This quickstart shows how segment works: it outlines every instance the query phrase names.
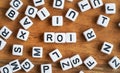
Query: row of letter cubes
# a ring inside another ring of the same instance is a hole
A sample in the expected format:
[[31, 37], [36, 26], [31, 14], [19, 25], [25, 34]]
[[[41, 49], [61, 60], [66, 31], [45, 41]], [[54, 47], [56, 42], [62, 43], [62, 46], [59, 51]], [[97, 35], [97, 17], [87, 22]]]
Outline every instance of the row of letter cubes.
[[[32, 69], [34, 68], [34, 64], [28, 59], [24, 60], [20, 65], [20, 63], [18, 59], [14, 60], [10, 62], [8, 63], [10, 64], [5, 65], [0, 68], [1, 73], [11, 73], [16, 72], [22, 69], [26, 71], [27, 72], [28, 72]], [[60, 63], [61, 67], [63, 71], [70, 69], [74, 67], [77, 67], [83, 64], [82, 60], [78, 54], [76, 55], [75, 55], [70, 58], [66, 58], [61, 60]], [[91, 70], [92, 69], [97, 65], [97, 61], [91, 56], [87, 57], [84, 61], [85, 66], [89, 69]], [[115, 56], [107, 63], [114, 69], [118, 69], [120, 66], [120, 59], [116, 56]], [[40, 68], [41, 72], [42, 73], [52, 73], [52, 64], [41, 64], [41, 70]], [[53, 52], [52, 55], [56, 56], [55, 57], [60, 59], [59, 54], [57, 52]]]

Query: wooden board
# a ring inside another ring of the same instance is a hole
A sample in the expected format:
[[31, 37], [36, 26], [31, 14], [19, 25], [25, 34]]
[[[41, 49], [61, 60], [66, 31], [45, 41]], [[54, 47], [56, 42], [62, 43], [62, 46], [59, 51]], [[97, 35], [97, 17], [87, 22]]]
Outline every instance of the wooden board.
[[[30, 35], [28, 41], [26, 42], [21, 41], [16, 38], [17, 33], [20, 27], [21, 29], [22, 27], [19, 23], [20, 19], [22, 19], [25, 15], [24, 13], [27, 6], [28, 5], [33, 5], [33, 4], [32, 0], [22, 0], [24, 3], [23, 7], [19, 10], [20, 14], [16, 20], [14, 21], [12, 21], [5, 16], [5, 13], [10, 6], [9, 3], [12, 0], [1, 0], [0, 3], [0, 29], [2, 26], [6, 26], [13, 31], [13, 33], [11, 37], [7, 40], [7, 46], [1, 51], [0, 52], [0, 66], [2, 66], [9, 63], [11, 61], [15, 59], [19, 59], [21, 62], [27, 58], [29, 58], [35, 65], [34, 69], [27, 73], [40, 73], [40, 65], [42, 64], [51, 63], [53, 68], [53, 73], [77, 73], [81, 70], [82, 70], [86, 73], [120, 73], [120, 69], [114, 70], [113, 69], [109, 67], [108, 62], [113, 56], [118, 56], [120, 59], [120, 27], [119, 29], [118, 24], [120, 21], [120, 1], [118, 0], [103, 0], [104, 3], [109, 3], [111, 2], [116, 3], [117, 7], [117, 13], [113, 15], [106, 15], [105, 13], [105, 7], [103, 6], [99, 8], [95, 9], [92, 9], [83, 13], [82, 12], [81, 13], [77, 4], [80, 0], [73, 0], [75, 1], [71, 3], [66, 0], [64, 9], [62, 10], [52, 8], [53, 0], [45, 0], [45, 5], [38, 7], [38, 9], [42, 9], [40, 8], [45, 7], [50, 11], [51, 15], [50, 17], [43, 21], [39, 20], [38, 16], [34, 19], [31, 18], [34, 23], [34, 25], [29, 29], [30, 33]], [[98, 63], [98, 64], [93, 70], [89, 70], [83, 65], [80, 66], [76, 68], [72, 68], [72, 69], [66, 71], [62, 71], [61, 67], [60, 66], [59, 61], [55, 63], [54, 64], [48, 55], [49, 52], [57, 48], [60, 50], [61, 54], [62, 53], [63, 57], [62, 59], [73, 56], [73, 55], [78, 54], [81, 56], [82, 60], [83, 60], [89, 56], [93, 56], [96, 60]], [[75, 44], [48, 44], [44, 43], [43, 38], [43, 33], [46, 32], [52, 32], [76, 32], [77, 34], [77, 43]], [[72, 8], [80, 12], [79, 16], [75, 22], [70, 21], [64, 17], [64, 25], [61, 27], [52, 27], [51, 22], [51, 17], [54, 15], [60, 15], [65, 16], [66, 13], [69, 8]], [[112, 54], [110, 55], [106, 55], [100, 52], [101, 46], [104, 41], [107, 41], [112, 43], [113, 45], [114, 43], [114, 48]], [[101, 27], [96, 24], [97, 19], [100, 14], [102, 14], [107, 16], [111, 18], [111, 20], [108, 27], [106, 28]], [[31, 57], [32, 47], [35, 46], [41, 46], [45, 49], [44, 50], [43, 58], [39, 59], [35, 59]], [[85, 30], [90, 29], [88, 28], [92, 28], [94, 29], [97, 36], [97, 38], [91, 42], [87, 42], [82, 34]], [[12, 55], [12, 45], [14, 44], [20, 44], [24, 45], [24, 53], [22, 57], [17, 57]], [[15, 73], [26, 73], [22, 70], [17, 72]]]

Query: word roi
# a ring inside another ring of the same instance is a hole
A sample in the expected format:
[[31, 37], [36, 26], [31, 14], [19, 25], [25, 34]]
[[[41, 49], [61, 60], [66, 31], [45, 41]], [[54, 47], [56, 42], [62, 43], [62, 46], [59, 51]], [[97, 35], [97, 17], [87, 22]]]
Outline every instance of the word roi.
[[44, 42], [47, 43], [76, 43], [77, 38], [76, 37], [76, 33], [75, 32], [63, 33], [59, 33], [49, 32], [45, 32], [44, 35]]

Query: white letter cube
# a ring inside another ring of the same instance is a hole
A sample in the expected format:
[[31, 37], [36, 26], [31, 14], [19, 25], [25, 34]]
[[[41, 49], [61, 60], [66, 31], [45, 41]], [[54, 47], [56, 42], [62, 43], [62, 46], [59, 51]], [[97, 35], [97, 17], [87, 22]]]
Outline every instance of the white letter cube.
[[47, 43], [54, 43], [55, 41], [55, 33], [53, 32], [45, 32], [44, 35], [44, 42]]
[[49, 18], [50, 14], [48, 10], [44, 7], [38, 11], [37, 14], [40, 19], [41, 20], [45, 20], [48, 16]]
[[13, 72], [17, 72], [17, 71], [21, 70], [21, 66], [19, 60], [17, 59], [15, 60], [14, 60], [10, 62], [9, 63], [10, 66]]
[[53, 62], [55, 62], [62, 58], [62, 55], [58, 49], [55, 49], [55, 50], [49, 53], [49, 55]]
[[110, 66], [111, 67], [116, 70], [117, 69], [120, 67], [120, 59], [116, 56], [114, 56], [108, 63]]
[[68, 58], [61, 60], [60, 63], [62, 70], [64, 71], [72, 68], [72, 65], [69, 58]]
[[18, 11], [11, 7], [10, 7], [6, 13], [5, 15], [9, 18], [9, 19], [14, 20], [18, 17], [19, 13]]
[[6, 65], [1, 67], [0, 69], [1, 73], [13, 73], [11, 68], [9, 64]]
[[65, 43], [66, 41], [66, 37], [65, 33], [55, 33], [55, 42], [58, 43]]
[[63, 26], [63, 16], [52, 16], [52, 26]]
[[34, 67], [34, 63], [33, 65], [32, 62], [28, 59], [27, 59], [23, 61], [21, 65], [22, 68], [27, 72], [28, 72]]
[[91, 56], [88, 57], [88, 58], [84, 60], [84, 64], [89, 68], [87, 69], [91, 69], [90, 70], [94, 68], [97, 64], [96, 60]]
[[29, 31], [27, 31], [23, 29], [19, 29], [17, 36], [18, 39], [25, 41], [27, 41], [27, 40], [29, 36]]
[[109, 23], [110, 19], [109, 17], [102, 15], [101, 15], [98, 17], [97, 24], [103, 27], [107, 27]]
[[72, 62], [73, 67], [77, 67], [82, 64], [82, 60], [78, 54], [73, 56], [70, 58], [71, 64]]
[[72, 21], [75, 21], [77, 18], [79, 14], [78, 12], [70, 8], [66, 14], [65, 17]]
[[110, 55], [113, 49], [113, 44], [112, 44], [108, 42], [104, 42], [103, 47], [102, 45], [101, 52], [102, 52], [106, 54]]
[[106, 14], [115, 14], [116, 12], [116, 4], [114, 3], [106, 3], [105, 6], [105, 10]]
[[65, 0], [54, 0], [53, 4], [53, 8], [62, 9], [64, 8]]
[[7, 39], [12, 35], [12, 31], [8, 28], [5, 26], [3, 26], [0, 31], [0, 35], [5, 39]]
[[41, 67], [41, 73], [52, 73], [52, 65], [50, 64], [42, 64]]
[[91, 28], [83, 32], [83, 34], [88, 42], [94, 40], [96, 37], [96, 35], [93, 29]]
[[84, 12], [90, 9], [91, 9], [91, 7], [88, 1], [89, 0], [83, 0], [79, 2], [78, 1], [78, 5], [82, 13], [83, 12]]
[[20, 20], [20, 22], [21, 26], [25, 29], [29, 29], [33, 24], [32, 20], [27, 16], [26, 16]]
[[45, 1], [43, 0], [33, 0], [34, 6], [37, 6], [35, 7], [40, 6], [45, 4]]
[[75, 32], [68, 32], [70, 33], [66, 33], [66, 42], [69, 43], [76, 43], [77, 41], [77, 37]]
[[91, 4], [94, 9], [97, 8], [101, 7], [102, 5], [103, 7], [103, 1], [101, 0], [90, 0]]
[[33, 47], [32, 52], [32, 57], [35, 58], [42, 58], [43, 52], [43, 48], [41, 47]]
[[23, 45], [14, 44], [12, 50], [12, 55], [18, 56], [22, 56], [23, 54]]
[[1, 38], [0, 39], [0, 50], [2, 50], [6, 45], [8, 43]]
[[15, 9], [17, 10], [21, 8], [23, 4], [24, 3], [20, 0], [11, 0], [10, 5], [11, 6]]
[[30, 17], [35, 18], [35, 17], [37, 13], [38, 9], [32, 6], [28, 5], [26, 9], [25, 14], [26, 15]]

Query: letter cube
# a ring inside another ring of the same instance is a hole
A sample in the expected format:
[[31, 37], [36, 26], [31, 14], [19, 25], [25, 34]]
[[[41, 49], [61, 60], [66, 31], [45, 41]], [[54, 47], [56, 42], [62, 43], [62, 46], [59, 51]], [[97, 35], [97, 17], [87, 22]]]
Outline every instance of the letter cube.
[[113, 49], [113, 44], [112, 44], [108, 42], [104, 42], [103, 46], [102, 44], [101, 52], [102, 52], [106, 54], [110, 55]]
[[23, 45], [14, 44], [12, 50], [12, 55], [18, 56], [22, 56], [23, 54]]
[[72, 65], [69, 58], [66, 58], [62, 60], [61, 59], [60, 64], [63, 71], [73, 68], [72, 67]]
[[45, 32], [44, 35], [44, 42], [47, 43], [54, 43], [55, 41], [55, 36], [54, 38], [55, 34], [54, 32]]
[[102, 5], [103, 7], [103, 1], [101, 0], [90, 0], [91, 4], [94, 9], [97, 8], [101, 7]]
[[101, 15], [98, 17], [97, 24], [103, 27], [107, 27], [109, 23], [110, 19], [109, 17], [102, 15]]
[[120, 67], [120, 59], [116, 56], [114, 56], [108, 63], [110, 66], [111, 67], [116, 70], [117, 69]]
[[34, 6], [37, 6], [35, 7], [40, 6], [45, 4], [45, 1], [43, 0], [33, 0]]
[[29, 72], [34, 66], [30, 60], [28, 59], [25, 60], [21, 63], [21, 67], [27, 72]]
[[97, 64], [96, 60], [91, 56], [88, 57], [88, 58], [84, 60], [84, 64], [89, 68], [87, 69], [91, 69], [90, 70], [94, 68]]
[[25, 41], [27, 41], [27, 40], [29, 36], [29, 31], [27, 31], [23, 29], [19, 29], [17, 36], [18, 39]]
[[20, 0], [11, 0], [10, 5], [11, 6], [15, 9], [17, 10], [21, 8], [23, 4], [24, 3]]
[[52, 26], [63, 26], [63, 16], [52, 16]]
[[67, 18], [72, 21], [75, 21], [77, 18], [79, 14], [78, 12], [70, 8], [67, 12], [65, 16]]
[[20, 20], [20, 22], [21, 26], [25, 29], [29, 29], [33, 24], [32, 20], [27, 16], [26, 16]]
[[5, 15], [9, 18], [9, 19], [14, 20], [18, 17], [19, 13], [18, 11], [11, 7], [7, 10], [7, 11]]
[[105, 6], [105, 10], [106, 14], [115, 14], [116, 12], [116, 4], [114, 3], [106, 3]]
[[82, 13], [83, 12], [84, 12], [90, 9], [91, 9], [91, 7], [88, 1], [89, 0], [83, 0], [79, 2], [78, 1], [78, 5]]
[[41, 21], [42, 20], [43, 21], [44, 20], [50, 16], [50, 14], [48, 10], [44, 7], [38, 11], [37, 14]]
[[17, 71], [21, 70], [21, 66], [19, 60], [17, 59], [15, 60], [14, 60], [10, 62], [9, 63], [10, 66], [13, 72], [17, 72]]
[[36, 18], [35, 17], [37, 13], [38, 9], [32, 6], [28, 5], [26, 9], [25, 14], [26, 15], [32, 18]]
[[5, 39], [7, 39], [12, 35], [12, 31], [8, 28], [5, 26], [3, 26], [0, 31], [0, 35]]
[[83, 34], [88, 42], [94, 40], [96, 37], [96, 35], [93, 29], [91, 28], [83, 32]]
[[49, 55], [53, 62], [55, 62], [61, 59], [62, 57], [62, 55], [58, 49], [55, 49], [55, 50], [49, 53]]
[[77, 37], [75, 32], [68, 32], [70, 33], [66, 33], [66, 42], [69, 43], [76, 43], [77, 41]]
[[62, 9], [64, 8], [65, 0], [54, 0], [53, 4], [53, 8]]
[[41, 67], [41, 73], [52, 73], [52, 65], [50, 64], [42, 64]]
[[77, 67], [82, 64], [82, 60], [78, 54], [73, 56], [70, 58], [71, 64], [72, 62], [73, 67]]
[[32, 50], [32, 57], [35, 58], [42, 58], [43, 52], [43, 48], [41, 47], [33, 47]]
[[9, 64], [6, 65], [1, 67], [0, 69], [1, 73], [13, 73], [11, 68]]
[[66, 37], [65, 33], [55, 33], [55, 42], [58, 43], [65, 43], [66, 41]]
[[6, 45], [8, 43], [1, 38], [0, 39], [0, 50], [2, 50]]

